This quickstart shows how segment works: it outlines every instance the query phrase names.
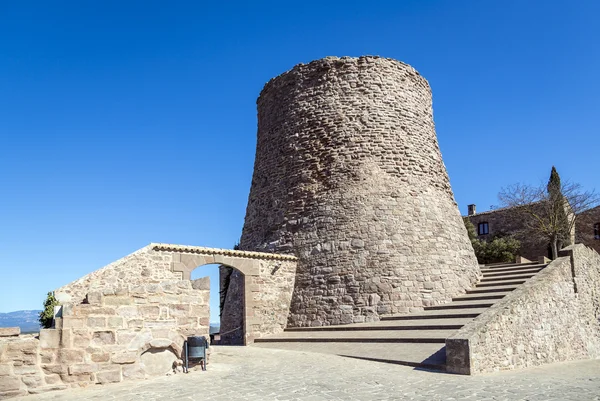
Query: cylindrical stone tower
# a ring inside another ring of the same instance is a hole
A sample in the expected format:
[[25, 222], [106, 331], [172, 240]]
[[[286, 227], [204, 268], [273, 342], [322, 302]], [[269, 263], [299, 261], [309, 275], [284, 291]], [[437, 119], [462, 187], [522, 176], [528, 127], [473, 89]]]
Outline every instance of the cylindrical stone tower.
[[395, 60], [376, 57], [344, 58], [330, 57], [301, 65], [267, 82], [258, 99], [258, 136], [254, 172], [241, 242], [241, 249], [294, 254], [299, 258], [298, 269], [288, 326], [312, 326], [376, 320], [382, 315], [415, 311], [425, 306], [441, 303], [471, 287], [478, 278], [478, 266], [451, 189], [434, 130], [431, 93], [428, 82], [410, 66]]

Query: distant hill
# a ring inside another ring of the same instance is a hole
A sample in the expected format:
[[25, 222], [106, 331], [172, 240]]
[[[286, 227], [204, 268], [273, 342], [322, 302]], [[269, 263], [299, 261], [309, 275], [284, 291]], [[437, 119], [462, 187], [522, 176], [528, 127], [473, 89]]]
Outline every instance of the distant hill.
[[40, 328], [38, 319], [40, 310], [26, 310], [22, 311], [18, 311], [6, 313], [0, 313], [0, 327], [17, 327], [17, 326], [21, 328], [21, 333], [26, 333], [39, 332]]

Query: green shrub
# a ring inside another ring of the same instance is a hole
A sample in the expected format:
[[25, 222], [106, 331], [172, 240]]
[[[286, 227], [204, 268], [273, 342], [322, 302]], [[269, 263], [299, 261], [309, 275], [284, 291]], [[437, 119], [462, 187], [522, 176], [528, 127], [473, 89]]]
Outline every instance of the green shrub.
[[40, 324], [43, 328], [51, 328], [52, 326], [54, 315], [54, 307], [59, 305], [59, 303], [54, 296], [54, 292], [48, 292], [46, 300], [44, 302], [44, 309], [40, 312], [39, 316], [39, 320]]
[[482, 264], [514, 262], [516, 257], [520, 251], [521, 245], [520, 241], [509, 235], [497, 234], [490, 241], [486, 241], [478, 239], [475, 230], [474, 225], [470, 222], [468, 218], [464, 218], [464, 223], [468, 233], [469, 238], [472, 244], [478, 263]]

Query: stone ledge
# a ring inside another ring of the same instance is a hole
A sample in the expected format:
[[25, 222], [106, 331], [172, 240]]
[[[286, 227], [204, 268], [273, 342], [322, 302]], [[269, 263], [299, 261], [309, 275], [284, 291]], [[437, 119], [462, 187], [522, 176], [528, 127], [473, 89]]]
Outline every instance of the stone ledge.
[[7, 327], [5, 328], [0, 328], [0, 337], [10, 337], [19, 336], [21, 332], [20, 327]]
[[234, 250], [202, 247], [198, 246], [191, 246], [157, 243], [151, 243], [150, 246], [153, 251], [174, 252], [178, 252], [199, 254], [208, 255], [222, 255], [231, 257], [276, 260], [288, 260], [293, 261], [297, 260], [296, 256], [271, 253], [257, 252]]

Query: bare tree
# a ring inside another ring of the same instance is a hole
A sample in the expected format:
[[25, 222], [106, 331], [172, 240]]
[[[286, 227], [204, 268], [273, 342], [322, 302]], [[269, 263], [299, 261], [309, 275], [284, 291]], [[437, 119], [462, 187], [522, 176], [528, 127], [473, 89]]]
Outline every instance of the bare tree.
[[562, 182], [553, 166], [550, 179], [547, 185], [532, 186], [523, 184], [516, 184], [502, 189], [498, 196], [502, 207], [510, 208], [515, 219], [519, 219], [523, 227], [521, 235], [525, 236], [531, 241], [544, 242], [550, 245], [552, 250], [552, 259], [556, 259], [561, 248], [574, 242], [575, 236], [575, 226], [580, 214], [600, 204], [600, 197], [593, 191], [585, 191], [580, 184], [569, 182]]

